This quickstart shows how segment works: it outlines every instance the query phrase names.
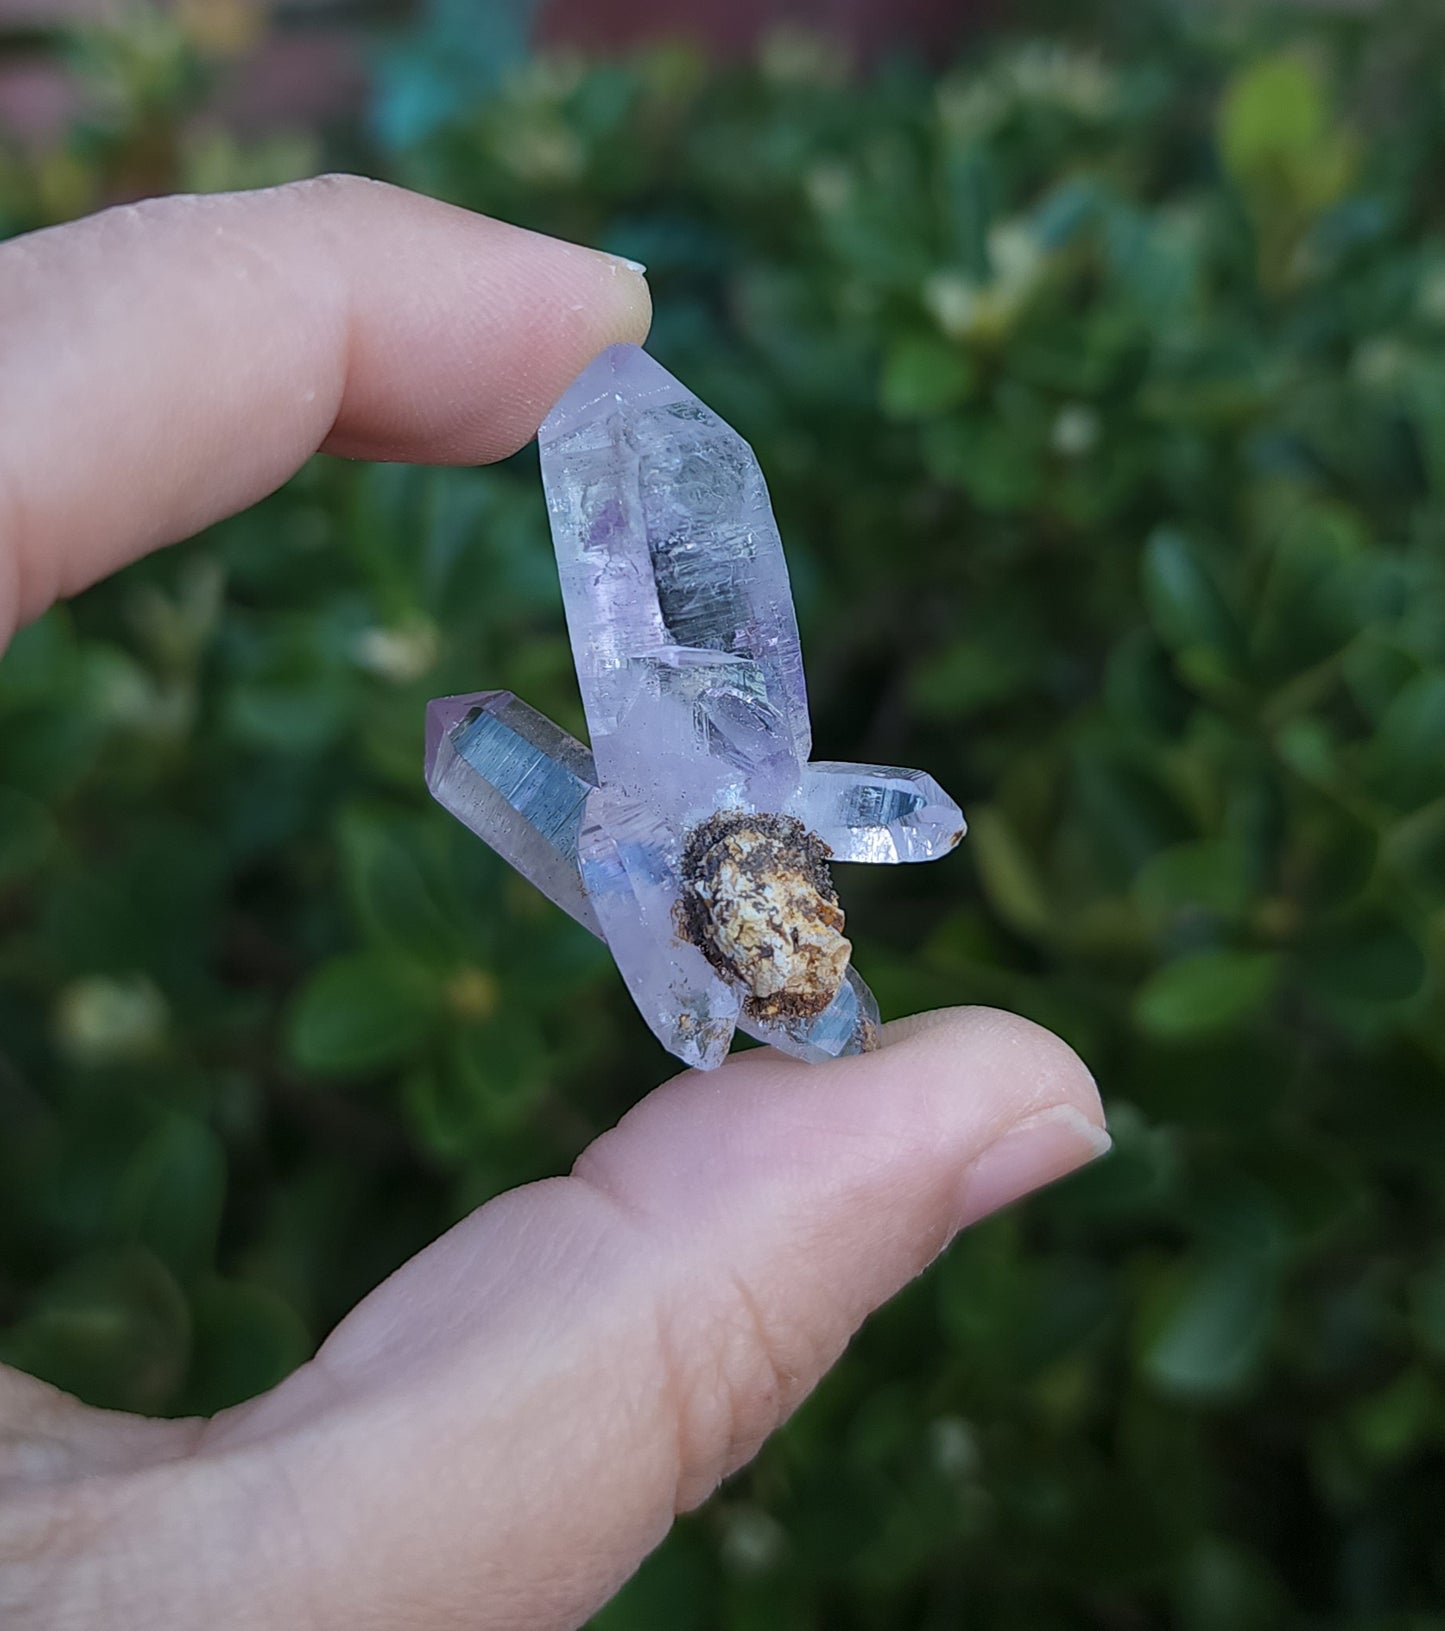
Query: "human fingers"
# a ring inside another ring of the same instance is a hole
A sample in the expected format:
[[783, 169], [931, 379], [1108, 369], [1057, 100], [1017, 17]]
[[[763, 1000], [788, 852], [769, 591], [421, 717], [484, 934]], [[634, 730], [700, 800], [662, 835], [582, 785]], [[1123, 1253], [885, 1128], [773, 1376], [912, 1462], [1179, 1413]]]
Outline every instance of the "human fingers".
[[332, 176], [261, 192], [159, 199], [126, 206], [0, 244], [0, 648], [19, 624], [142, 552], [187, 535], [273, 490], [319, 447], [356, 457], [451, 463], [481, 463], [512, 452], [532, 435], [550, 403], [597, 352], [615, 341], [644, 339], [651, 314], [646, 284], [632, 265], [360, 177]]
[[191, 1625], [218, 1602], [234, 1606], [223, 1625], [287, 1624], [288, 1605], [308, 1604], [308, 1627], [551, 1628], [578, 1624], [625, 1580], [673, 1521], [746, 1460], [810, 1390], [865, 1316], [926, 1265], [962, 1225], [1098, 1155], [1108, 1142], [1093, 1081], [1066, 1045], [1027, 1022], [988, 1010], [952, 1010], [891, 1027], [878, 1054], [807, 1067], [759, 1049], [708, 1075], [688, 1073], [653, 1093], [583, 1155], [572, 1175], [514, 1191], [483, 1208], [394, 1275], [338, 1328], [314, 1361], [270, 1394], [212, 1422], [183, 1467], [152, 1468], [129, 1481], [107, 1533], [114, 1556], [145, 1545], [154, 1565], [116, 1597], [115, 1572], [100, 1564], [113, 1627]]

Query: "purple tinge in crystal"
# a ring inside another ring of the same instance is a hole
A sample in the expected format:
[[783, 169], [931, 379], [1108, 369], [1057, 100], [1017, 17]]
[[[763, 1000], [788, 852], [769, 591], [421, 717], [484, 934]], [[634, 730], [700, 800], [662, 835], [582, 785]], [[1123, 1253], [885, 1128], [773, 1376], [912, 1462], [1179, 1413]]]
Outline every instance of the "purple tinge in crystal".
[[758, 462], [739, 435], [636, 346], [614, 346], [596, 359], [565, 393], [540, 429], [541, 465], [571, 640], [592, 747], [588, 749], [506, 691], [436, 700], [427, 711], [427, 780], [433, 796], [586, 928], [605, 939], [644, 1018], [665, 1047], [689, 1064], [710, 1069], [724, 1059], [735, 1026], [809, 1062], [867, 1049], [877, 1038], [877, 1004], [849, 962], [841, 914], [820, 858], [887, 863], [934, 859], [953, 848], [965, 832], [962, 812], [929, 775], [901, 768], [808, 761], [810, 728], [798, 635], [784, 554]]

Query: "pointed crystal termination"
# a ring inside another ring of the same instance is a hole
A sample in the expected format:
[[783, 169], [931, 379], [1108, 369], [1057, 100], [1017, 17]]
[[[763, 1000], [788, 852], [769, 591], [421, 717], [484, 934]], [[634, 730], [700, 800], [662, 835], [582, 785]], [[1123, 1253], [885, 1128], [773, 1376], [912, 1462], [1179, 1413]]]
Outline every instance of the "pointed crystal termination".
[[877, 1044], [880, 1022], [878, 1007], [871, 990], [851, 966], [832, 1004], [814, 1019], [792, 1022], [787, 1026], [787, 1043], [779, 1041], [776, 1030], [758, 1026], [745, 1019], [739, 1026], [756, 1039], [773, 1045], [811, 1063], [872, 1050]]
[[830, 848], [835, 861], [893, 863], [932, 860], [950, 852], [967, 832], [963, 811], [930, 774], [917, 770], [817, 760], [806, 767], [802, 788], [791, 811]]
[[775, 809], [794, 788], [811, 742], [797, 627], [782, 546], [759, 465], [743, 438], [637, 347], [618, 345], [600, 355], [569, 388], [540, 429], [541, 464], [577, 670], [600, 779], [644, 799], [676, 824], [695, 820], [730, 802], [755, 802], [763, 793]]

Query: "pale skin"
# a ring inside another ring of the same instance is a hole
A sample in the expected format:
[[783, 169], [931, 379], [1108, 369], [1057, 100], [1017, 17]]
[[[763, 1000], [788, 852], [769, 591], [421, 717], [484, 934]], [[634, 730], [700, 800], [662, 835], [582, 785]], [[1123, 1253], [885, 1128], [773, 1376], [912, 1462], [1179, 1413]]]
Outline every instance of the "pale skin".
[[[814, 1067], [759, 1049], [708, 1075], [686, 1073], [646, 1097], [563, 1176], [501, 1196], [465, 1220], [369, 1295], [304, 1367], [271, 1392], [207, 1421], [152, 1421], [95, 1410], [26, 1375], [0, 1370], [0, 1622], [13, 1631], [270, 1631], [541, 1631], [579, 1625], [631, 1574], [680, 1512], [699, 1504], [798, 1406], [870, 1312], [929, 1264], [959, 1229], [1101, 1154], [1108, 1143], [1094, 1081], [1067, 1045], [1025, 1020], [989, 1010], [956, 1008], [889, 1025], [879, 1053]], [[54, 600], [261, 498], [319, 448], [351, 457], [469, 464], [500, 458], [524, 443], [567, 382], [606, 344], [645, 339], [651, 310], [643, 277], [623, 263], [368, 181], [328, 178], [260, 194], [155, 200], [0, 245], [0, 643]]]

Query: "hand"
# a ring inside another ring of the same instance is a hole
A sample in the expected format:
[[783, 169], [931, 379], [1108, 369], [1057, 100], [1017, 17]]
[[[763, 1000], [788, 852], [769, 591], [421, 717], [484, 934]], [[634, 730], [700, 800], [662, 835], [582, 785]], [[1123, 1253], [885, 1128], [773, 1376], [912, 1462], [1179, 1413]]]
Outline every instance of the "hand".
[[[505, 1194], [459, 1225], [366, 1298], [307, 1365], [270, 1393], [208, 1421], [150, 1421], [93, 1410], [22, 1374], [0, 1371], [0, 1619], [11, 1631], [275, 1628], [535, 1628], [577, 1625], [626, 1579], [680, 1511], [701, 1502], [805, 1397], [866, 1315], [929, 1262], [959, 1228], [1107, 1148], [1094, 1083], [1067, 1046], [1023, 1020], [984, 1010], [954, 1010], [888, 1026], [881, 1052], [814, 1067], [756, 1050], [710, 1075], [685, 1074], [652, 1094], [582, 1156], [571, 1175]], [[262, 194], [164, 200], [126, 208], [0, 246], [0, 635], [145, 550], [186, 535], [274, 489], [317, 447], [359, 457], [476, 464], [516, 449], [579, 368], [607, 343], [644, 338], [650, 309], [643, 279], [625, 264], [372, 183], [333, 177]]]

